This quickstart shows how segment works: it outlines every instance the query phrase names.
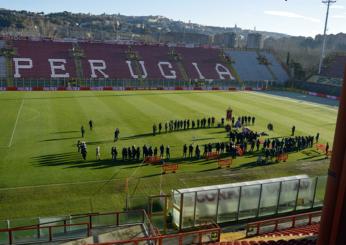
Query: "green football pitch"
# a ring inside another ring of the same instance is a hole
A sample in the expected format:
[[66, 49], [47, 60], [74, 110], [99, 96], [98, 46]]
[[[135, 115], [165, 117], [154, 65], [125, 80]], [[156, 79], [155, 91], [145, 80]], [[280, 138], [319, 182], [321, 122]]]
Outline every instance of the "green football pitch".
[[[217, 128], [189, 130], [151, 136], [152, 124], [177, 119], [195, 119], [213, 116], [219, 121], [226, 113], [227, 107], [232, 107], [235, 116], [249, 115], [256, 116], [256, 125], [249, 128], [256, 131], [266, 131], [266, 126], [270, 121], [274, 126], [274, 131], [270, 133], [269, 137], [289, 136], [293, 125], [295, 125], [297, 135], [315, 135], [320, 132], [320, 141], [332, 144], [337, 112], [336, 107], [317, 104], [256, 92], [173, 92], [168, 91], [100, 92], [84, 91], [86, 92], [20, 92], [0, 93], [0, 220], [28, 217], [62, 215], [89, 212], [121, 210], [125, 205], [125, 189], [128, 193], [133, 206], [146, 202], [145, 197], [162, 191], [168, 193], [173, 189], [178, 188], [217, 184], [284, 176], [303, 174], [314, 176], [327, 174], [328, 160], [315, 149], [308, 149], [298, 153], [290, 154], [288, 162], [261, 166], [256, 165], [256, 154], [239, 157], [234, 161], [231, 168], [219, 170], [215, 161], [181, 159], [183, 144], [203, 144], [213, 142], [227, 141], [225, 129]], [[144, 145], [158, 146], [162, 144], [171, 146], [171, 160], [179, 163], [179, 173], [162, 175], [160, 166], [151, 166], [136, 162], [112, 161], [110, 152], [113, 145], [117, 146], [119, 152], [123, 146]], [[88, 160], [83, 161], [76, 147], [77, 140], [81, 139], [80, 130], [82, 124], [86, 129], [85, 141], [88, 147]], [[120, 128], [120, 141], [113, 143], [113, 133], [115, 128]], [[95, 148], [101, 146], [101, 160], [96, 160]], [[90, 132], [87, 124], [91, 118], [94, 122], [94, 130]]]

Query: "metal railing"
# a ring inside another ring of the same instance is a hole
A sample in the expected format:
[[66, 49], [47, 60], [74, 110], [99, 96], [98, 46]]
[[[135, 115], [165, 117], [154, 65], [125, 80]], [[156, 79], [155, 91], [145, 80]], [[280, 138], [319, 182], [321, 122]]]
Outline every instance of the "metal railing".
[[265, 233], [281, 231], [286, 229], [300, 227], [310, 225], [314, 223], [319, 223], [320, 219], [322, 215], [322, 211], [316, 211], [318, 212], [313, 212], [278, 218], [255, 222], [247, 224], [246, 231], [246, 237], [253, 236], [257, 236]]

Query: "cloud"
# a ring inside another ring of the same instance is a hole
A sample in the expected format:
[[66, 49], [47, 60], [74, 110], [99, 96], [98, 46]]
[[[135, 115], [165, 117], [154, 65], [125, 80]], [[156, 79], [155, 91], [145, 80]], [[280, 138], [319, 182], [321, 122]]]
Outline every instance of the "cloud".
[[284, 11], [280, 11], [270, 10], [268, 11], [264, 11], [265, 14], [268, 15], [284, 17], [288, 18], [292, 18], [301, 19], [317, 23], [322, 22], [318, 19], [306, 16], [291, 12]]

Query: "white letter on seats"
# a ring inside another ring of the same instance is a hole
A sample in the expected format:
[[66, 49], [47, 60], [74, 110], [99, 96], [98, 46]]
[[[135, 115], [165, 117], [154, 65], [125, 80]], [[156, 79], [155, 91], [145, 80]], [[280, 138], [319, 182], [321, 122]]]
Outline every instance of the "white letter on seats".
[[[170, 62], [159, 62], [158, 65], [159, 68], [162, 76], [167, 79], [175, 79], [177, 78], [176, 73], [172, 68], [173, 68]], [[170, 70], [170, 75], [165, 74], [162, 67], [163, 65], [167, 66], [167, 67], [172, 70]]]
[[[20, 78], [21, 76], [21, 74], [19, 72], [20, 69], [31, 69], [33, 68], [33, 64], [32, 59], [28, 58], [13, 58], [14, 63], [15, 67], [15, 71], [14, 78]], [[25, 64], [21, 64], [19, 63], [24, 63], [25, 61]]]
[[[134, 72], [132, 66], [132, 62], [130, 61], [126, 61], [127, 64], [131, 75], [133, 77], [131, 78], [138, 79], [139, 77], [139, 75], [134, 74]], [[141, 78], [146, 79], [148, 75], [144, 64], [144, 61], [139, 61], [140, 66], [141, 64], [142, 73]]]
[[[232, 80], [235, 80], [231, 73], [226, 67], [221, 64], [217, 63], [219, 64], [216, 64], [215, 68], [218, 74], [220, 79], [223, 80], [227, 79], [223, 76], [225, 75], [230, 76], [228, 77]], [[222, 70], [219, 69], [222, 68]]]
[[88, 60], [89, 64], [90, 64], [91, 72], [91, 78], [98, 78], [97, 74], [96, 76], [96, 71], [97, 71], [102, 74], [104, 78], [108, 78], [109, 76], [103, 71], [106, 69], [106, 65], [105, 61], [101, 60]]
[[[69, 73], [60, 74], [56, 74], [56, 70], [66, 71], [65, 65], [63, 64], [67, 64], [66, 59], [48, 59], [48, 60], [50, 64], [51, 70], [51, 78], [68, 78], [70, 77]], [[57, 63], [59, 64], [56, 64]]]
[[198, 64], [193, 62], [192, 64], [195, 68], [198, 74], [200, 80], [201, 79], [205, 79], [205, 77], [204, 77], [199, 69]]

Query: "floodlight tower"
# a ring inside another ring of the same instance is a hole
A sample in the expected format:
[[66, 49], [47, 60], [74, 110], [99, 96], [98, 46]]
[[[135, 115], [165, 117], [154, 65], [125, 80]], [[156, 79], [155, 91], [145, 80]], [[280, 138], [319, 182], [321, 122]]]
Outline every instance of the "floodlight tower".
[[327, 9], [325, 21], [324, 31], [323, 42], [321, 54], [319, 66], [318, 75], [319, 73], [320, 75], [323, 62], [325, 55], [326, 38], [327, 38], [326, 34], [327, 30], [329, 15], [329, 13], [330, 5], [336, 2], [336, 0], [324, 0], [321, 2], [327, 4]]

